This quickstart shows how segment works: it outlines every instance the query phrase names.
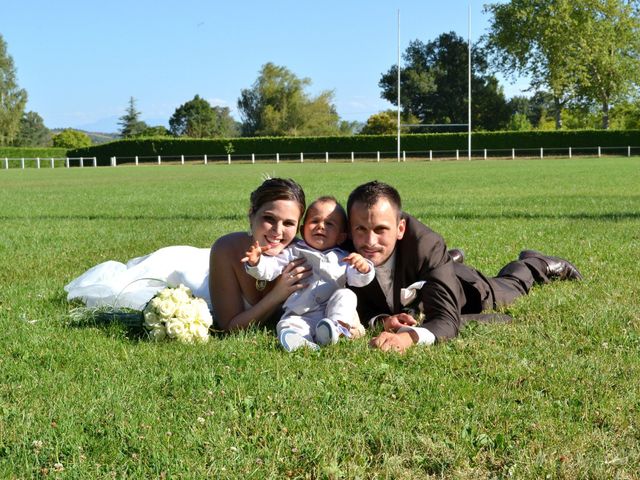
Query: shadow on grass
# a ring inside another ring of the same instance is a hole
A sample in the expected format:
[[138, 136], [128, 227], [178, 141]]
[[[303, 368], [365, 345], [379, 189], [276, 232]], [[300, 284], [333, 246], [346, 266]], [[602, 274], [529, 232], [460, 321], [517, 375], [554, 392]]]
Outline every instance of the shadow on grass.
[[148, 338], [147, 333], [143, 326], [143, 316], [142, 312], [133, 310], [115, 310], [109, 307], [88, 308], [79, 303], [71, 303], [69, 311], [66, 318], [65, 325], [69, 328], [76, 328], [80, 329], [89, 328], [96, 328], [105, 331], [105, 333], [110, 333], [126, 331], [127, 333], [126, 337], [131, 340], [136, 342]]
[[86, 221], [101, 220], [170, 220], [168, 221], [177, 220], [200, 221], [222, 220], [226, 221], [245, 220], [247, 214], [215, 215], [185, 214], [165, 215], [147, 215], [149, 214], [140, 215], [88, 214], [79, 215], [67, 214], [57, 215], [53, 214], [45, 215], [14, 215], [16, 216], [4, 215], [0, 216], [0, 221], [11, 220], [82, 220]]
[[501, 312], [487, 312], [489, 313], [471, 314], [461, 314], [461, 325], [465, 326], [471, 323], [484, 324], [494, 324], [509, 323], [513, 321], [513, 318], [509, 315], [505, 313]]
[[[118, 310], [111, 307], [104, 307], [88, 308], [79, 302], [68, 303], [64, 300], [70, 309], [65, 319], [64, 323], [67, 328], [79, 329], [92, 328], [101, 330], [106, 334], [120, 336], [121, 332], [126, 332], [125, 337], [132, 342], [147, 341], [154, 341], [149, 335], [143, 324], [144, 320], [143, 313], [136, 310], [124, 309]], [[266, 326], [252, 327], [244, 331], [230, 333], [219, 329], [215, 325], [209, 328], [209, 337], [220, 339], [236, 335], [250, 335], [255, 334], [260, 330], [276, 330]]]
[[[442, 211], [438, 212], [412, 211], [412, 215], [418, 218], [431, 219], [435, 218], [477, 220], [516, 219], [559, 219], [580, 220], [611, 221], [636, 220], [640, 219], [640, 212], [627, 211], [595, 213], [587, 212], [565, 213], [560, 214], [536, 212], [479, 213], [459, 212], [450, 212]], [[61, 215], [47, 214], [49, 215], [35, 215], [31, 216], [23, 215], [0, 215], [0, 221], [17, 220], [78, 220], [83, 221], [106, 220], [133, 220], [156, 221], [174, 221], [178, 220], [191, 221], [213, 221], [217, 220], [230, 221], [246, 220], [246, 214], [237, 214], [214, 216], [216, 215], [183, 214], [169, 215], [114, 215], [110, 214], [78, 215], [67, 214]]]
[[441, 218], [448, 219], [482, 220], [517, 219], [538, 219], [553, 220], [558, 219], [581, 220], [608, 221], [613, 222], [627, 220], [636, 220], [640, 219], [640, 212], [618, 212], [596, 213], [585, 212], [575, 213], [565, 213], [559, 214], [532, 212], [516, 212], [498, 213], [494, 214], [490, 213], [473, 213], [457, 212], [453, 213], [439, 212], [413, 212], [412, 215], [425, 219]]

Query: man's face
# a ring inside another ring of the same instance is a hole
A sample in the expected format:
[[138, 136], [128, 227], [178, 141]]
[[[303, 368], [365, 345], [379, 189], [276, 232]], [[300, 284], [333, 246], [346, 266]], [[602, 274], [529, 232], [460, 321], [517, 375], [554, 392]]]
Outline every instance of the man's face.
[[349, 219], [352, 238], [355, 249], [360, 254], [371, 261], [376, 266], [383, 264], [392, 254], [398, 240], [402, 239], [405, 231], [405, 219], [398, 219], [398, 212], [386, 198], [380, 198], [373, 206], [369, 207], [360, 202], [355, 202], [349, 212]]

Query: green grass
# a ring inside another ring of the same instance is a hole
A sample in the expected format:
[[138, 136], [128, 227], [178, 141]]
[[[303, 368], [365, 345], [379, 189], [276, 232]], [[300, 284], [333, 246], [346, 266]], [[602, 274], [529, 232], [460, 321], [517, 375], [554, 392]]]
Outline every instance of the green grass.
[[[640, 264], [640, 166], [638, 158], [357, 164], [216, 165], [0, 171], [0, 458], [0, 478], [274, 478], [638, 478], [640, 469]], [[304, 186], [309, 199], [330, 192], [343, 201], [357, 184], [376, 178], [398, 186], [408, 210], [444, 236], [449, 245], [464, 248], [469, 263], [491, 275], [525, 247], [571, 258], [586, 277], [583, 283], [565, 282], [539, 287], [507, 310], [516, 320], [509, 325], [471, 325], [455, 340], [430, 348], [416, 348], [402, 356], [369, 350], [364, 340], [321, 350], [288, 354], [279, 349], [272, 331], [257, 330], [214, 338], [205, 347], [146, 342], [120, 327], [70, 327], [63, 285], [94, 264], [109, 259], [124, 261], [166, 245], [183, 244], [207, 247], [222, 233], [247, 229], [247, 196], [265, 174], [293, 177]]]

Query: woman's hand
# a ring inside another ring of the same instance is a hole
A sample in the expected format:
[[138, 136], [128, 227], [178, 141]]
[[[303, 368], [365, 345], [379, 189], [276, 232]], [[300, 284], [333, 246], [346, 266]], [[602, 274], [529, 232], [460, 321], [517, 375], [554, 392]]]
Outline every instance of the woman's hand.
[[270, 293], [280, 302], [284, 302], [292, 293], [307, 287], [307, 284], [303, 281], [311, 275], [311, 268], [306, 264], [306, 260], [303, 258], [298, 258], [287, 265], [280, 276], [275, 282], [274, 286]]

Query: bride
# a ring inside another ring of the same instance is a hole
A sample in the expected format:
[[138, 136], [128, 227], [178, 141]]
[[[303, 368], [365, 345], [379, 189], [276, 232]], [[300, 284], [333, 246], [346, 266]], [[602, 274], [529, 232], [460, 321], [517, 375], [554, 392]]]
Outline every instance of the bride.
[[192, 290], [193, 294], [206, 300], [220, 329], [229, 331], [247, 328], [251, 325], [266, 323], [291, 293], [304, 288], [304, 281], [310, 274], [302, 259], [291, 262], [277, 279], [266, 284], [247, 275], [240, 260], [255, 241], [271, 247], [263, 254], [277, 255], [295, 238], [300, 220], [306, 207], [304, 193], [300, 185], [290, 179], [272, 178], [264, 181], [250, 196], [249, 220], [250, 232], [234, 232], [219, 238], [210, 249], [185, 246], [173, 246], [162, 248], [151, 254], [133, 259], [125, 264], [114, 261], [108, 261], [93, 267], [64, 287], [68, 293], [67, 300], [80, 299], [89, 307], [104, 305], [141, 309], [156, 293], [167, 285], [184, 284]]

